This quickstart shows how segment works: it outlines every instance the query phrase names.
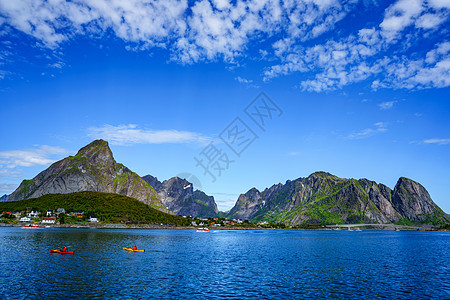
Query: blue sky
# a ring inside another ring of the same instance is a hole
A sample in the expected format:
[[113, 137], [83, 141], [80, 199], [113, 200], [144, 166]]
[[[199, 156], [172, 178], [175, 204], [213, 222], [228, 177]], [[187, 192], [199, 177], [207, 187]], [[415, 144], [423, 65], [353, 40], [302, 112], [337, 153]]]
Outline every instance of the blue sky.
[[105, 0], [63, 1], [0, 0], [0, 193], [11, 193], [24, 178], [32, 178], [55, 161], [76, 153], [78, 149], [97, 138], [108, 140], [116, 159], [141, 175], [151, 174], [162, 180], [181, 174], [192, 180], [198, 179], [197, 187], [214, 196], [221, 211], [231, 208], [238, 196], [253, 187], [261, 189], [322, 170], [346, 178], [367, 178], [394, 188], [399, 177], [404, 176], [420, 182], [440, 207], [450, 213], [449, 183], [450, 147], [449, 97], [450, 75], [450, 2], [445, 0], [362, 1], [314, 0], [290, 1], [127, 1], [123, 3]]

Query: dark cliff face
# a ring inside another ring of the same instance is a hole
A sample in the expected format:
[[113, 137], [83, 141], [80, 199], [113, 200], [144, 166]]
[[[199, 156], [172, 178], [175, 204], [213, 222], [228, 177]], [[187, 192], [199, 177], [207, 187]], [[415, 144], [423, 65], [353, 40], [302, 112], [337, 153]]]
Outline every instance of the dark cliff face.
[[161, 191], [162, 189], [162, 182], [159, 181], [157, 177], [153, 177], [152, 175], [145, 175], [147, 176], [143, 176], [142, 179], [152, 186], [159, 194], [160, 189]]
[[65, 158], [53, 164], [47, 169], [43, 171], [31, 180], [24, 180], [16, 191], [12, 193], [8, 200], [13, 201], [34, 198], [47, 194], [64, 194], [85, 191], [91, 191], [113, 193], [124, 195], [137, 199], [157, 209], [165, 212], [169, 212], [164, 206], [155, 190], [136, 174], [123, 165], [116, 162], [110, 149], [107, 142], [102, 140], [97, 140], [80, 149], [76, 155]]
[[160, 182], [157, 178], [150, 175], [143, 176], [143, 178], [146, 182], [155, 188], [159, 195], [164, 205], [173, 212], [178, 215], [198, 217], [218, 217], [218, 209], [213, 197], [206, 195], [203, 191], [194, 190], [193, 184], [186, 180], [178, 177], [174, 177], [164, 181]]
[[412, 221], [425, 221], [429, 215], [441, 211], [439, 207], [433, 202], [429, 194], [422, 185], [410, 179], [402, 177], [398, 181], [393, 191], [392, 200], [393, 207], [404, 217]]
[[384, 185], [365, 179], [358, 180], [341, 178], [325, 172], [316, 172], [305, 178], [300, 178], [292, 181], [288, 180], [285, 184], [277, 184], [261, 192], [254, 188], [245, 193], [240, 195], [234, 207], [229, 211], [227, 216], [231, 218], [249, 219], [254, 221], [265, 220], [293, 225], [307, 223], [384, 223], [397, 222], [402, 219], [407, 219], [411, 221], [427, 221], [434, 222], [448, 218], [443, 213], [433, 202], [426, 191], [420, 184], [402, 177], [393, 191]]
[[239, 196], [237, 201], [234, 207], [228, 212], [228, 216], [231, 217], [240, 219], [245, 220], [251, 220], [257, 212], [259, 212], [264, 206], [264, 202], [262, 201], [261, 192], [256, 189], [257, 188], [252, 188], [246, 193]]

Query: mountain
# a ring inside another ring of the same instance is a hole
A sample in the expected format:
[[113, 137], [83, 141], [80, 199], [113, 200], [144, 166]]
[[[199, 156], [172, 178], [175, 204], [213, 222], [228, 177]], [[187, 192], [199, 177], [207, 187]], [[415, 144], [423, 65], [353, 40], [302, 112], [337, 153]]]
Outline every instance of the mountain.
[[425, 188], [417, 182], [403, 177], [399, 179], [393, 191], [387, 186], [365, 179], [344, 179], [325, 172], [316, 172], [305, 178], [299, 178], [292, 181], [288, 180], [285, 184], [277, 184], [261, 192], [255, 188], [250, 189], [247, 193], [240, 195], [234, 207], [227, 213], [227, 217], [245, 219], [256, 221], [264, 220], [294, 225], [298, 224], [319, 223], [364, 223], [419, 222], [439, 224], [450, 221], [443, 211], [433, 202]]
[[8, 200], [9, 196], [10, 195], [5, 194], [4, 195], [0, 197], [0, 202], [3, 202]]
[[174, 177], [164, 181], [160, 182], [157, 178], [150, 175], [147, 175], [142, 178], [157, 191], [164, 205], [175, 214], [180, 215], [198, 217], [218, 217], [218, 209], [213, 197], [207, 195], [203, 192], [198, 190], [194, 190], [193, 184], [185, 179]]
[[164, 206], [155, 190], [143, 180], [140, 176], [133, 172], [123, 165], [115, 161], [107, 142], [103, 140], [95, 140], [86, 146], [80, 149], [76, 155], [67, 157], [55, 163], [32, 179], [23, 181], [20, 185], [10, 196], [8, 201], [15, 201], [38, 197], [48, 194], [65, 194], [83, 191], [90, 191], [112, 193], [123, 195], [136, 199], [145, 203], [156, 209], [165, 212], [169, 212]]

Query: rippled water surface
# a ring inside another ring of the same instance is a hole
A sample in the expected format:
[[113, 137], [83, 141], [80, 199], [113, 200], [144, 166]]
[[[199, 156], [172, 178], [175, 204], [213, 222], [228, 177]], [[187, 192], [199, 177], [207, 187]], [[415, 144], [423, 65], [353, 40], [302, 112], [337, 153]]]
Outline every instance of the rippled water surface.
[[[359, 232], [333, 231], [214, 231], [207, 233], [197, 233], [193, 230], [169, 230], [65, 229], [48, 228], [42, 229], [0, 228], [0, 299], [61, 298], [151, 298], [160, 299], [169, 298], [244, 299], [344, 298], [367, 299], [379, 298], [430, 299], [450, 299], [450, 233], [365, 231]], [[68, 246], [76, 255], [65, 255], [51, 254], [49, 249]], [[146, 253], [131, 253], [121, 249], [135, 244]]]

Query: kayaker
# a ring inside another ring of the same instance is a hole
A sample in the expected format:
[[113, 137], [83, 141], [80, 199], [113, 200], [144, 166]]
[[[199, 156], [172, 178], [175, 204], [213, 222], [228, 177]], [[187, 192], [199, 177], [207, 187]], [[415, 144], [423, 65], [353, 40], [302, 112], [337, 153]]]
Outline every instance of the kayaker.
[[137, 247], [138, 246], [134, 245], [133, 250], [137, 250]]
[[64, 247], [60, 249], [61, 252], [65, 252], [69, 249], [66, 247]]

